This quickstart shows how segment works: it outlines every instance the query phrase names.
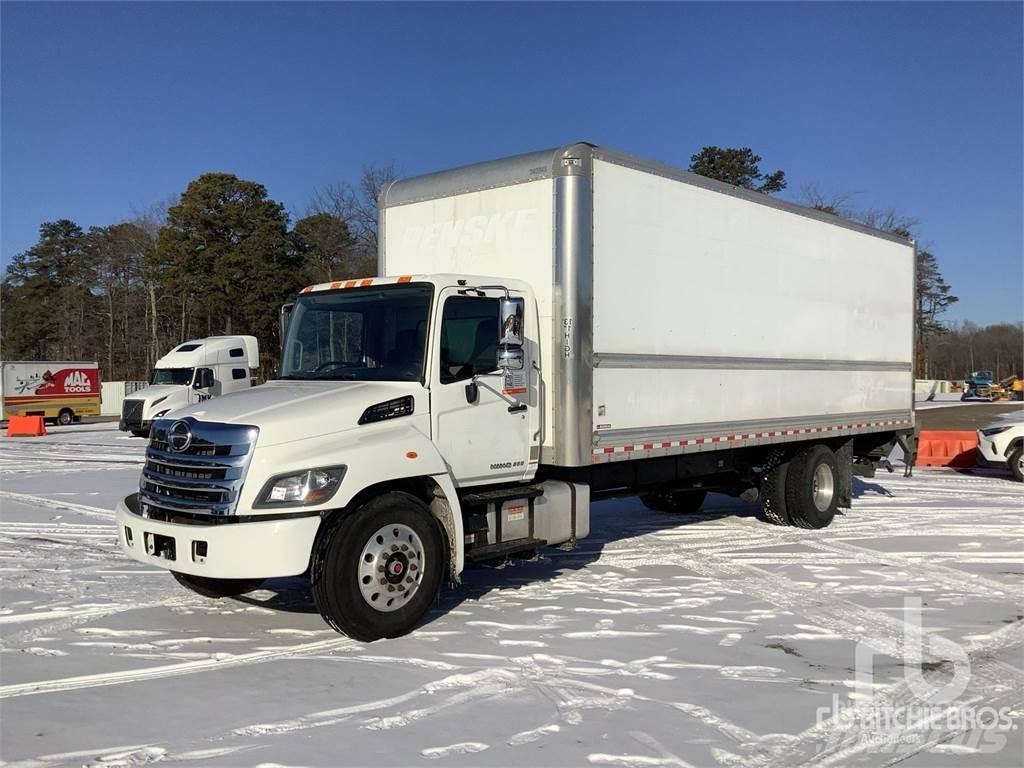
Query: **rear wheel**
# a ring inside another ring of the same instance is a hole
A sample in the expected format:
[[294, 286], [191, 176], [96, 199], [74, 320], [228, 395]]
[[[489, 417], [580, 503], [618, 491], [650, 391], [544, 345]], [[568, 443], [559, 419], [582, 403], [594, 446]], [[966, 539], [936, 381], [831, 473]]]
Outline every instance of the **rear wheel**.
[[263, 583], [264, 579], [220, 579], [190, 575], [172, 571], [172, 575], [181, 585], [202, 596], [210, 598], [218, 598], [238, 596], [255, 590]]
[[787, 526], [792, 524], [787, 506], [786, 495], [787, 480], [789, 467], [789, 461], [782, 461], [766, 472], [762, 480], [761, 493], [763, 500], [762, 504], [764, 516], [767, 521], [776, 525]]
[[1019, 446], [1009, 455], [1008, 463], [1011, 471], [1015, 479], [1019, 482], [1024, 482], [1024, 446]]
[[834, 518], [838, 507], [838, 482], [839, 474], [835, 453], [824, 444], [816, 444], [803, 449], [790, 462], [785, 484], [786, 507], [792, 524], [799, 527], [816, 529], [828, 526]]
[[679, 514], [694, 514], [700, 510], [706, 498], [707, 490], [668, 490], [666, 491], [657, 491], [641, 494], [640, 499], [647, 508], [657, 511]]
[[314, 555], [311, 576], [314, 601], [324, 620], [336, 630], [361, 642], [405, 635], [417, 625], [438, 594], [445, 565], [445, 549], [440, 528], [422, 501], [405, 492], [390, 492], [371, 500], [333, 526], [323, 536]]
[[72, 409], [68, 408], [64, 408], [59, 413], [57, 419], [57, 423], [63, 426], [66, 426], [72, 424], [74, 420], [74, 413]]

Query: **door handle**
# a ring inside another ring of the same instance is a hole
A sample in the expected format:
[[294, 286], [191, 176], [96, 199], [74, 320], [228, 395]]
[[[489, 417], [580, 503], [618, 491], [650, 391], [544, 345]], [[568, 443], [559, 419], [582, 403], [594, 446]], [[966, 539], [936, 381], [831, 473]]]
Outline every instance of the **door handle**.
[[515, 413], [522, 412], [527, 410], [527, 405], [524, 403], [519, 403], [508, 407], [508, 413]]

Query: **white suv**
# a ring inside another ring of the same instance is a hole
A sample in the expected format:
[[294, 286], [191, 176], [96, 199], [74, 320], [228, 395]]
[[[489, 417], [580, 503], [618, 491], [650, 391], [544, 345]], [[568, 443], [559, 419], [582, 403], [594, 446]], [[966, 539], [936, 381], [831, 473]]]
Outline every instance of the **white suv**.
[[1016, 481], [1024, 481], [1024, 421], [1003, 421], [978, 430], [978, 452], [981, 463], [999, 466], [1008, 465]]

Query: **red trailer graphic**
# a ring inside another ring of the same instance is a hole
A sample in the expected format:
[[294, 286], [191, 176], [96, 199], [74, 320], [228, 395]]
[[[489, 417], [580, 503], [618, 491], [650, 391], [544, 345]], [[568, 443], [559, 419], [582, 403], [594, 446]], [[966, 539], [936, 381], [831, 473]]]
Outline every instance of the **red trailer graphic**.
[[3, 412], [0, 417], [4, 419], [11, 415], [39, 415], [66, 425], [83, 415], [99, 415], [101, 386], [98, 364], [91, 362], [9, 362], [2, 364], [3, 402]]

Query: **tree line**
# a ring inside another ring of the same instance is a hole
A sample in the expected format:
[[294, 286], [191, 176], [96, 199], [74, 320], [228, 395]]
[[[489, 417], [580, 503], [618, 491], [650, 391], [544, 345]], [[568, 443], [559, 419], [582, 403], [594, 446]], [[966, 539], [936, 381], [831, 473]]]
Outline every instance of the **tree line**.
[[[144, 379], [157, 359], [187, 338], [244, 332], [258, 337], [264, 373], [273, 372], [279, 344], [278, 308], [307, 284], [372, 275], [376, 268], [378, 193], [396, 175], [394, 165], [367, 165], [357, 183], [337, 183], [315, 191], [304, 215], [293, 223], [283, 204], [270, 198], [264, 185], [224, 173], [205, 173], [190, 183], [180, 196], [113, 225], [84, 228], [68, 219], [42, 223], [37, 244], [13, 257], [0, 288], [0, 350], [5, 359], [95, 359], [101, 363], [105, 380]], [[941, 273], [936, 255], [928, 248], [917, 248], [915, 371], [920, 378], [962, 378], [969, 370], [991, 369], [1001, 376], [1021, 372], [1022, 326], [1004, 324], [982, 329], [969, 324], [950, 329], [942, 316], [957, 299]], [[784, 171], [761, 172], [761, 158], [750, 149], [707, 146], [691, 157], [690, 171], [765, 194], [779, 193], [788, 187]], [[917, 221], [892, 210], [858, 210], [850, 204], [850, 196], [825, 195], [815, 186], [806, 186], [800, 201], [823, 212], [907, 237], [916, 236]]]
[[338, 183], [314, 192], [306, 214], [292, 225], [284, 205], [270, 198], [264, 185], [224, 173], [205, 173], [190, 183], [178, 198], [136, 214], [125, 222], [87, 228], [66, 219], [41, 224], [37, 244], [13, 257], [0, 288], [0, 342], [4, 359], [98, 360], [106, 380], [144, 380], [157, 359], [185, 339], [238, 332], [258, 337], [263, 371], [272, 371], [279, 347], [278, 308], [311, 283], [373, 275], [376, 266], [377, 196], [382, 186], [395, 177], [393, 165], [369, 165], [357, 184]]

